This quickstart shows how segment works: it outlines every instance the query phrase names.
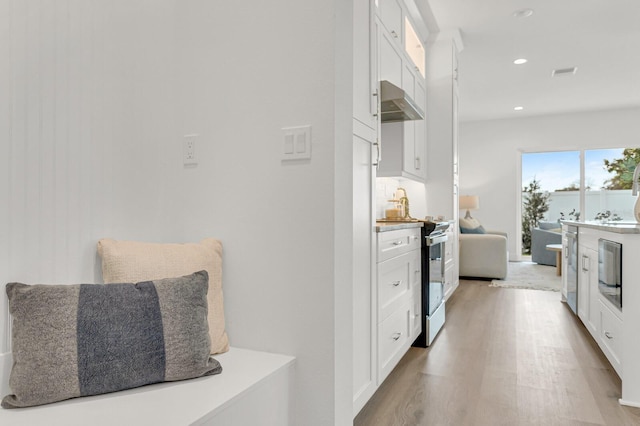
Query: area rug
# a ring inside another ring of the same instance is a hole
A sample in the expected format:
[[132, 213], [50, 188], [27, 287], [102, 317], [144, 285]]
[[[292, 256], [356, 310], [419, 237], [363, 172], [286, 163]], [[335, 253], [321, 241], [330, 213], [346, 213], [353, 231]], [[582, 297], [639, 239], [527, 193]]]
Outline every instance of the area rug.
[[552, 266], [539, 265], [531, 262], [509, 262], [507, 276], [505, 280], [492, 280], [490, 287], [501, 287], [523, 289], [529, 289], [551, 291], [561, 291], [562, 283], [561, 277], [556, 275], [556, 268]]

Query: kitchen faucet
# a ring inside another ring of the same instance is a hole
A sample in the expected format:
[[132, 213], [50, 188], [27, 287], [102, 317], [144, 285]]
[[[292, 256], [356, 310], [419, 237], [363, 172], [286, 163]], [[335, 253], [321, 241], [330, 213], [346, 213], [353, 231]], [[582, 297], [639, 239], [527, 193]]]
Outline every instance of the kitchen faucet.
[[[399, 203], [403, 206], [404, 214], [403, 220], [404, 219], [412, 219], [410, 215], [409, 208], [409, 200], [407, 196], [406, 190], [404, 188], [398, 187], [396, 193], [396, 198], [398, 198]], [[403, 192], [404, 196], [400, 197], [398, 195], [399, 190]]]

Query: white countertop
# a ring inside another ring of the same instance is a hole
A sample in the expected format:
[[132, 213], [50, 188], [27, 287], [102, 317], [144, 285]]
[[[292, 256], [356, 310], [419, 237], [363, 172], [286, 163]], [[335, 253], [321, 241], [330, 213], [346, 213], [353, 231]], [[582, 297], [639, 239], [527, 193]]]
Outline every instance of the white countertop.
[[629, 221], [610, 221], [606, 222], [592, 221], [578, 221], [562, 220], [562, 224], [595, 229], [623, 234], [640, 234], [640, 223]]
[[381, 232], [412, 228], [418, 228], [423, 227], [423, 221], [416, 220], [406, 221], [383, 221], [377, 220], [375, 228], [376, 232]]

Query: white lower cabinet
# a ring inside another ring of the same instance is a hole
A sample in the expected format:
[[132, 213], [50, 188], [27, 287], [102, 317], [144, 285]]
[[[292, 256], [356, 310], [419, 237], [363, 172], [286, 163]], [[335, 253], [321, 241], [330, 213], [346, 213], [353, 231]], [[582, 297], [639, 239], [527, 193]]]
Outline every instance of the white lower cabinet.
[[379, 385], [385, 379], [406, 352], [412, 342], [410, 339], [411, 326], [410, 328], [411, 307], [408, 299], [407, 302], [397, 309], [391, 315], [378, 325], [378, 358], [379, 362], [378, 369]]
[[376, 284], [377, 306], [377, 385], [379, 386], [402, 358], [421, 331], [420, 311], [421, 295], [421, 263], [420, 228], [405, 229], [382, 232], [377, 233], [377, 275]]
[[580, 254], [580, 270], [578, 280], [578, 315], [592, 335], [597, 335], [599, 331], [600, 317], [598, 291], [598, 255], [597, 251], [582, 244], [579, 248]]
[[600, 331], [599, 342], [602, 350], [618, 374], [622, 377], [621, 350], [621, 343], [622, 321], [601, 299], [599, 302], [599, 312], [600, 322], [599, 333]]
[[378, 283], [377, 287], [378, 301], [378, 316], [379, 322], [383, 321], [394, 312], [398, 309], [398, 306], [403, 304], [408, 300], [411, 289], [410, 274], [411, 276], [411, 253], [407, 253], [378, 264]]
[[579, 245], [578, 282], [577, 284], [578, 288], [577, 312], [578, 316], [589, 329], [592, 334], [597, 331], [590, 328], [591, 306], [591, 281], [594, 276], [597, 284], [597, 252], [585, 245]]
[[445, 263], [444, 274], [444, 296], [445, 300], [448, 300], [459, 285], [457, 254], [457, 223], [452, 221], [449, 227], [446, 231], [448, 238], [444, 245], [444, 259]]
[[622, 337], [623, 323], [622, 312], [607, 301], [600, 293], [598, 287], [598, 240], [603, 237], [612, 238], [601, 232], [587, 228], [580, 228], [578, 242], [578, 271], [577, 314], [617, 373], [622, 377]]
[[[579, 317], [621, 380], [621, 391], [620, 404], [640, 408], [640, 340], [637, 336], [640, 322], [640, 287], [637, 282], [640, 271], [638, 256], [640, 249], [640, 224], [604, 224], [593, 222], [569, 222], [564, 224], [578, 226], [578, 254], [576, 265], [578, 269], [578, 284], [577, 303]], [[611, 300], [605, 295], [611, 293], [611, 287], [604, 284], [611, 281], [610, 273], [616, 273], [620, 267], [620, 280], [615, 282], [621, 286], [620, 293], [621, 299]], [[602, 243], [606, 241], [620, 245], [621, 252], [609, 252]], [[564, 248], [568, 248], [567, 240], [563, 238]], [[599, 283], [601, 273], [605, 282]]]

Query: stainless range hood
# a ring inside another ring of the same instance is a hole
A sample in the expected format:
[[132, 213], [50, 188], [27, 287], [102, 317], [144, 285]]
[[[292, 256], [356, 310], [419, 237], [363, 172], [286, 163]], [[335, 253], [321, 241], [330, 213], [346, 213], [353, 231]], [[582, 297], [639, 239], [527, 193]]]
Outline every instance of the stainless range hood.
[[380, 82], [381, 122], [397, 122], [413, 120], [419, 120], [424, 119], [424, 113], [420, 107], [414, 102], [404, 90], [396, 86], [388, 81], [384, 80]]

